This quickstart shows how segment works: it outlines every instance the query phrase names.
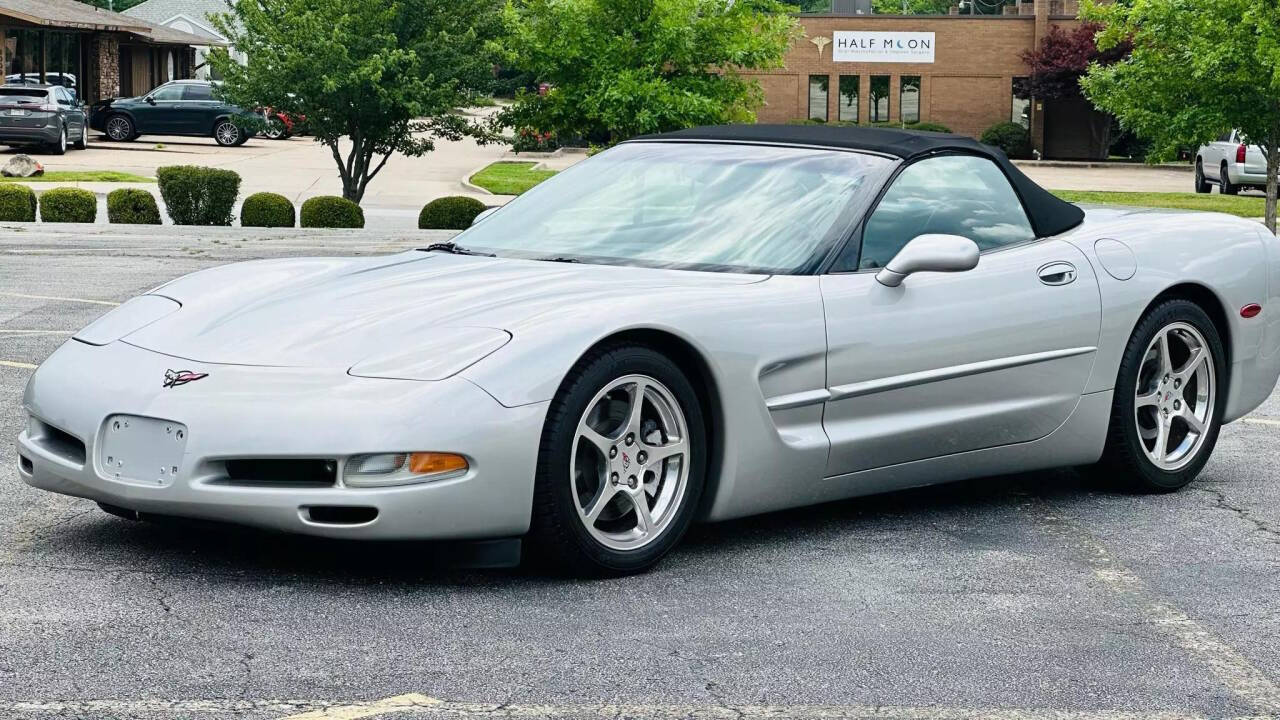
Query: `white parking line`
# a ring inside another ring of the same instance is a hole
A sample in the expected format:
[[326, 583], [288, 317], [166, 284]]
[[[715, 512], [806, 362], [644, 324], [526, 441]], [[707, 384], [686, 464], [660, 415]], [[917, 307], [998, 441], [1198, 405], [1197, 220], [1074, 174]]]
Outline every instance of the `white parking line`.
[[[737, 705], [679, 704], [531, 704], [445, 702], [416, 693], [363, 704], [336, 705], [332, 701], [223, 699], [166, 701], [152, 700], [0, 701], [0, 715], [67, 715], [92, 717], [104, 714], [135, 716], [176, 717], [181, 716], [204, 717], [214, 714], [243, 714], [247, 712], [290, 712], [309, 707], [315, 710], [285, 717], [281, 720], [351, 720], [416, 710], [427, 716], [442, 718], [545, 718], [568, 717], [591, 719], [642, 718], [646, 720], [783, 720], [787, 718], [826, 720], [857, 718], [868, 720], [970, 720], [977, 717], [987, 720], [1205, 720], [1205, 714], [1175, 711], [1080, 710], [1021, 708], [898, 707], [877, 705]], [[1263, 720], [1268, 716], [1235, 716], [1218, 720]]]
[[283, 720], [353, 720], [390, 714], [425, 708], [441, 704], [440, 700], [422, 694], [410, 693], [368, 703], [328, 707], [323, 709], [289, 716]]
[[1242, 419], [1241, 422], [1249, 424], [1265, 425], [1270, 426], [1280, 426], [1280, 420], [1259, 418], [1254, 418], [1248, 417]]
[[120, 303], [109, 301], [58, 296], [51, 296], [6, 292], [0, 292], [0, 295], [21, 298], [73, 302], [111, 306], [118, 306]]
[[37, 367], [37, 365], [28, 363], [13, 361], [0, 360], [0, 366], [24, 369], [33, 369]]

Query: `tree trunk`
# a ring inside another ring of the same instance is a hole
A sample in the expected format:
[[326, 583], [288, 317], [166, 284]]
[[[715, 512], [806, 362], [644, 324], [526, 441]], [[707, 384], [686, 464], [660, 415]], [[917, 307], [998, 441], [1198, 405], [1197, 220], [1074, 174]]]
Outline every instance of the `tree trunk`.
[[1277, 201], [1278, 177], [1280, 177], [1280, 137], [1272, 138], [1265, 149], [1267, 154], [1267, 178], [1265, 212], [1265, 225], [1274, 234], [1276, 233], [1277, 221]]

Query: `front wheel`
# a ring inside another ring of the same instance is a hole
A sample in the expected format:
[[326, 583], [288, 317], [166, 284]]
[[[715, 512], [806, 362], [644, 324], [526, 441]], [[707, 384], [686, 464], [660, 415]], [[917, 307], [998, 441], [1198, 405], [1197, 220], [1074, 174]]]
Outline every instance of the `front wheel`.
[[1226, 375], [1225, 354], [1219, 333], [1207, 314], [1194, 302], [1174, 298], [1153, 308], [1139, 323], [1125, 349], [1115, 387], [1104, 464], [1121, 474], [1132, 488], [1147, 492], [1166, 492], [1179, 489], [1193, 481], [1208, 460], [1218, 436], [1225, 399]]
[[533, 558], [578, 575], [622, 575], [650, 569], [679, 542], [695, 516], [702, 493], [706, 463], [706, 431], [697, 393], [683, 372], [666, 357], [644, 346], [622, 345], [588, 355], [569, 373], [548, 411], [539, 452], [530, 543]]
[[223, 120], [218, 122], [215, 126], [213, 134], [216, 142], [221, 146], [228, 147], [242, 144], [242, 137], [243, 133], [239, 127], [229, 120]]
[[277, 117], [269, 119], [263, 131], [263, 135], [268, 139], [275, 140], [287, 139], [290, 134], [283, 121]]

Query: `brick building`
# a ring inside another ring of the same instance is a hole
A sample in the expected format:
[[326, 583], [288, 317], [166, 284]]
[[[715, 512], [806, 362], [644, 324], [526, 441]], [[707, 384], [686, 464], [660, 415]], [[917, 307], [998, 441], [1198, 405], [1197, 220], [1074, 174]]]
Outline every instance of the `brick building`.
[[211, 39], [94, 7], [76, 0], [0, 0], [0, 62], [6, 82], [57, 83], [74, 90], [80, 99], [90, 102], [111, 97], [140, 95], [169, 80], [192, 77], [195, 45], [210, 45]]
[[891, 123], [929, 122], [945, 125], [953, 131], [976, 137], [993, 124], [1005, 121], [1019, 122], [1030, 128], [1034, 147], [1046, 157], [1086, 157], [1089, 153], [1088, 106], [1083, 104], [1028, 102], [1013, 97], [1013, 82], [1029, 73], [1021, 55], [1036, 47], [1053, 26], [1077, 27], [1077, 0], [1024, 0], [1001, 15], [939, 15], [804, 14], [798, 17], [805, 32], [787, 54], [784, 69], [754, 74], [764, 89], [766, 105], [758, 111], [759, 122], [790, 122], [808, 118], [830, 122]]

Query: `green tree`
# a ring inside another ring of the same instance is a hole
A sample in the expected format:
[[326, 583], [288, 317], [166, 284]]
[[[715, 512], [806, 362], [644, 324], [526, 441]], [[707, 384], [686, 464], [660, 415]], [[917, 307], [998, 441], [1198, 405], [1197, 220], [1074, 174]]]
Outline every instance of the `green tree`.
[[248, 59], [247, 66], [233, 61], [225, 50], [214, 50], [208, 62], [225, 77], [221, 92], [230, 101], [244, 107], [267, 107], [305, 116], [308, 129], [317, 140], [330, 148], [342, 181], [344, 198], [360, 203], [367, 188], [393, 154], [421, 156], [433, 151], [437, 140], [482, 134], [480, 129], [453, 111], [473, 94], [490, 89], [494, 79], [489, 43], [502, 32], [496, 0], [235, 0], [231, 13], [214, 18], [219, 28]]
[[754, 121], [754, 111], [764, 100], [757, 80], [740, 75], [739, 71], [781, 67], [784, 55], [800, 32], [790, 6], [774, 0], [528, 0], [506, 6], [508, 64], [529, 71], [547, 90], [541, 93], [523, 92], [497, 117], [500, 126], [609, 145], [636, 135], [704, 124]]
[[1276, 229], [1277, 176], [1280, 171], [1280, 41], [1280, 5], [1273, 0], [1197, 0], [1193, 5], [1181, 0], [1122, 0], [1110, 5], [1086, 1], [1081, 16], [1104, 25], [1097, 39], [1099, 48], [1107, 50], [1130, 40], [1133, 54], [1124, 63], [1091, 66], [1081, 84], [1088, 98], [1152, 143], [1151, 159], [1174, 158], [1179, 148], [1199, 146], [1232, 129], [1240, 129], [1251, 142], [1260, 146], [1267, 157], [1266, 225], [1274, 233]]

